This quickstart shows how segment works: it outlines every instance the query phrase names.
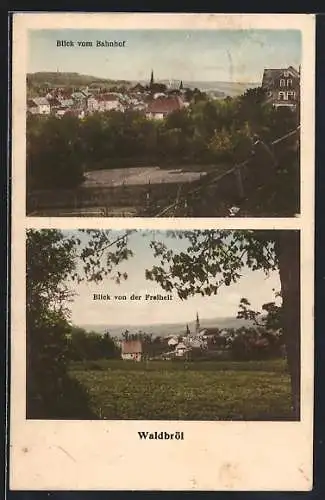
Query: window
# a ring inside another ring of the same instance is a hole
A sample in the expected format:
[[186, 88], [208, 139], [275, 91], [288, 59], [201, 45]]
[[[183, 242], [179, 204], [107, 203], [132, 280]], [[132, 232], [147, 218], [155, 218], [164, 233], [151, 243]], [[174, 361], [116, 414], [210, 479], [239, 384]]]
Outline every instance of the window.
[[278, 95], [278, 99], [281, 100], [287, 100], [287, 93], [285, 92], [279, 92]]
[[287, 95], [288, 100], [294, 100], [295, 98], [295, 92], [293, 91], [289, 91], [288, 90]]
[[285, 87], [285, 80], [284, 79], [280, 79], [280, 87]]
[[285, 78], [288, 78], [290, 75], [291, 74], [287, 71], [283, 71], [285, 72], [283, 74]]
[[288, 79], [287, 82], [287, 87], [292, 87], [292, 79]]
[[272, 97], [272, 91], [268, 91], [267, 94], [268, 97]]

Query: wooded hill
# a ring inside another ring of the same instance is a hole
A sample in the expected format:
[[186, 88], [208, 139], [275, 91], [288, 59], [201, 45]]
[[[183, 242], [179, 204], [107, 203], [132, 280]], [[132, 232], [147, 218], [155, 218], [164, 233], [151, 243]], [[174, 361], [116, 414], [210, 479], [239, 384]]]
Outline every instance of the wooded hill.
[[124, 80], [117, 80], [105, 79], [87, 75], [80, 74], [75, 72], [37, 72], [35, 73], [27, 73], [27, 86], [30, 87], [43, 85], [48, 86], [74, 86], [78, 87], [96, 85], [96, 86], [103, 85], [129, 85], [132, 83]]

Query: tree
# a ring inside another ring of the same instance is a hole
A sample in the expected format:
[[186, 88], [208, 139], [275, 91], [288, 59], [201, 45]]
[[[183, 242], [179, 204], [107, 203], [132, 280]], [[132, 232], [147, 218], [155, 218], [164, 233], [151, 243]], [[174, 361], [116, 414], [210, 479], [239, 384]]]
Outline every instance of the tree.
[[43, 119], [45, 117], [29, 117], [27, 124], [27, 174], [29, 185], [36, 189], [71, 188], [77, 187], [84, 180], [84, 170], [80, 129], [80, 124], [78, 118], [73, 116], [65, 116], [61, 118], [51, 117]]
[[[264, 304], [263, 303], [262, 310], [265, 313], [251, 309], [251, 304], [246, 298], [242, 298], [239, 305], [239, 310], [237, 314], [237, 319], [243, 319], [252, 321], [255, 326], [261, 326], [274, 331], [281, 330], [282, 328], [282, 305], [277, 305], [275, 301]], [[277, 292], [276, 296], [278, 297], [282, 294], [278, 293]]]
[[[250, 303], [246, 298], [242, 298], [240, 302], [237, 318], [251, 321], [253, 325], [252, 331], [255, 337], [253, 347], [258, 348], [257, 350], [267, 357], [274, 356], [281, 356], [282, 354], [283, 339], [282, 316], [282, 305], [277, 305], [276, 302], [270, 302], [262, 305], [262, 312], [253, 310]], [[263, 348], [261, 352], [260, 346]], [[275, 294], [278, 296], [281, 294]]]
[[266, 273], [272, 270], [279, 270], [281, 284], [283, 337], [286, 348], [288, 364], [291, 380], [293, 416], [299, 419], [300, 411], [300, 238], [299, 231], [243, 231], [206, 230], [202, 231], [186, 231], [169, 233], [176, 238], [188, 238], [189, 246], [186, 251], [176, 253], [165, 245], [158, 241], [151, 242], [154, 254], [161, 262], [161, 266], [155, 266], [146, 272], [147, 279], [157, 281], [163, 289], [169, 292], [173, 290], [177, 292], [179, 297], [183, 300], [192, 295], [199, 294], [203, 296], [217, 294], [220, 286], [228, 286], [239, 281], [244, 265], [253, 270], [262, 270]]
[[59, 407], [64, 381], [66, 377], [66, 335], [69, 330], [67, 319], [66, 301], [70, 299], [72, 295], [65, 282], [67, 276], [74, 273], [73, 241], [62, 241], [62, 236], [60, 232], [55, 230], [45, 230], [41, 231], [29, 230], [27, 234], [27, 288], [26, 293], [27, 345], [27, 416], [33, 418], [44, 415], [46, 411]]
[[[73, 281], [86, 278], [97, 282], [108, 276], [119, 282], [127, 276], [114, 268], [133, 254], [127, 248], [128, 232], [123, 232], [111, 238], [111, 231], [80, 231], [80, 234], [88, 232], [89, 240], [86, 245], [72, 233], [64, 234], [61, 230], [28, 230], [26, 242], [26, 315], [27, 345], [27, 418], [69, 418], [73, 415], [90, 417], [91, 415], [87, 408], [87, 398], [78, 385], [69, 378], [66, 365], [70, 357], [68, 337], [71, 333], [84, 340], [85, 334], [83, 329], [73, 330], [70, 324], [68, 303], [73, 297]], [[96, 334], [96, 355], [111, 349], [111, 341], [107, 336], [101, 339]], [[102, 257], [105, 252], [105, 265], [102, 261]], [[77, 261], [83, 265], [77, 267]]]

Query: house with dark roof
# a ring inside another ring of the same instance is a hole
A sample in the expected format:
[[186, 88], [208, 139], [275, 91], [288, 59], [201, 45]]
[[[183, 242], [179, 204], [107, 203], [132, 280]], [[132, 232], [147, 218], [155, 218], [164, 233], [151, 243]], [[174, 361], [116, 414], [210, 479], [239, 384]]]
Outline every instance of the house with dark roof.
[[159, 97], [149, 102], [147, 108], [146, 113], [146, 117], [150, 119], [163, 119], [169, 114], [175, 111], [183, 110], [184, 104], [182, 100], [179, 96], [170, 96], [168, 97]]
[[51, 109], [50, 108], [50, 104], [46, 98], [44, 97], [34, 97], [36, 98], [28, 99], [27, 104], [27, 110], [32, 113], [35, 114], [50, 114]]
[[268, 102], [272, 103], [276, 107], [287, 107], [295, 110], [300, 101], [300, 67], [297, 71], [292, 65], [287, 68], [277, 69], [265, 69], [263, 74], [262, 87], [265, 90]]

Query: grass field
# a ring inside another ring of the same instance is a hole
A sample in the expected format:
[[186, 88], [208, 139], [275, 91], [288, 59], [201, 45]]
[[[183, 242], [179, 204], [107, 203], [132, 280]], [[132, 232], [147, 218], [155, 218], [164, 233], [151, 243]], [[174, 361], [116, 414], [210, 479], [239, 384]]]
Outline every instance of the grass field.
[[77, 363], [71, 364], [70, 375], [78, 381], [87, 392], [92, 410], [99, 418], [108, 419], [189, 420], [291, 420], [290, 399], [290, 383], [284, 360], [247, 362], [194, 362], [188, 363], [158, 362], [138, 363], [115, 360], [109, 361], [105, 360], [100, 362]]

